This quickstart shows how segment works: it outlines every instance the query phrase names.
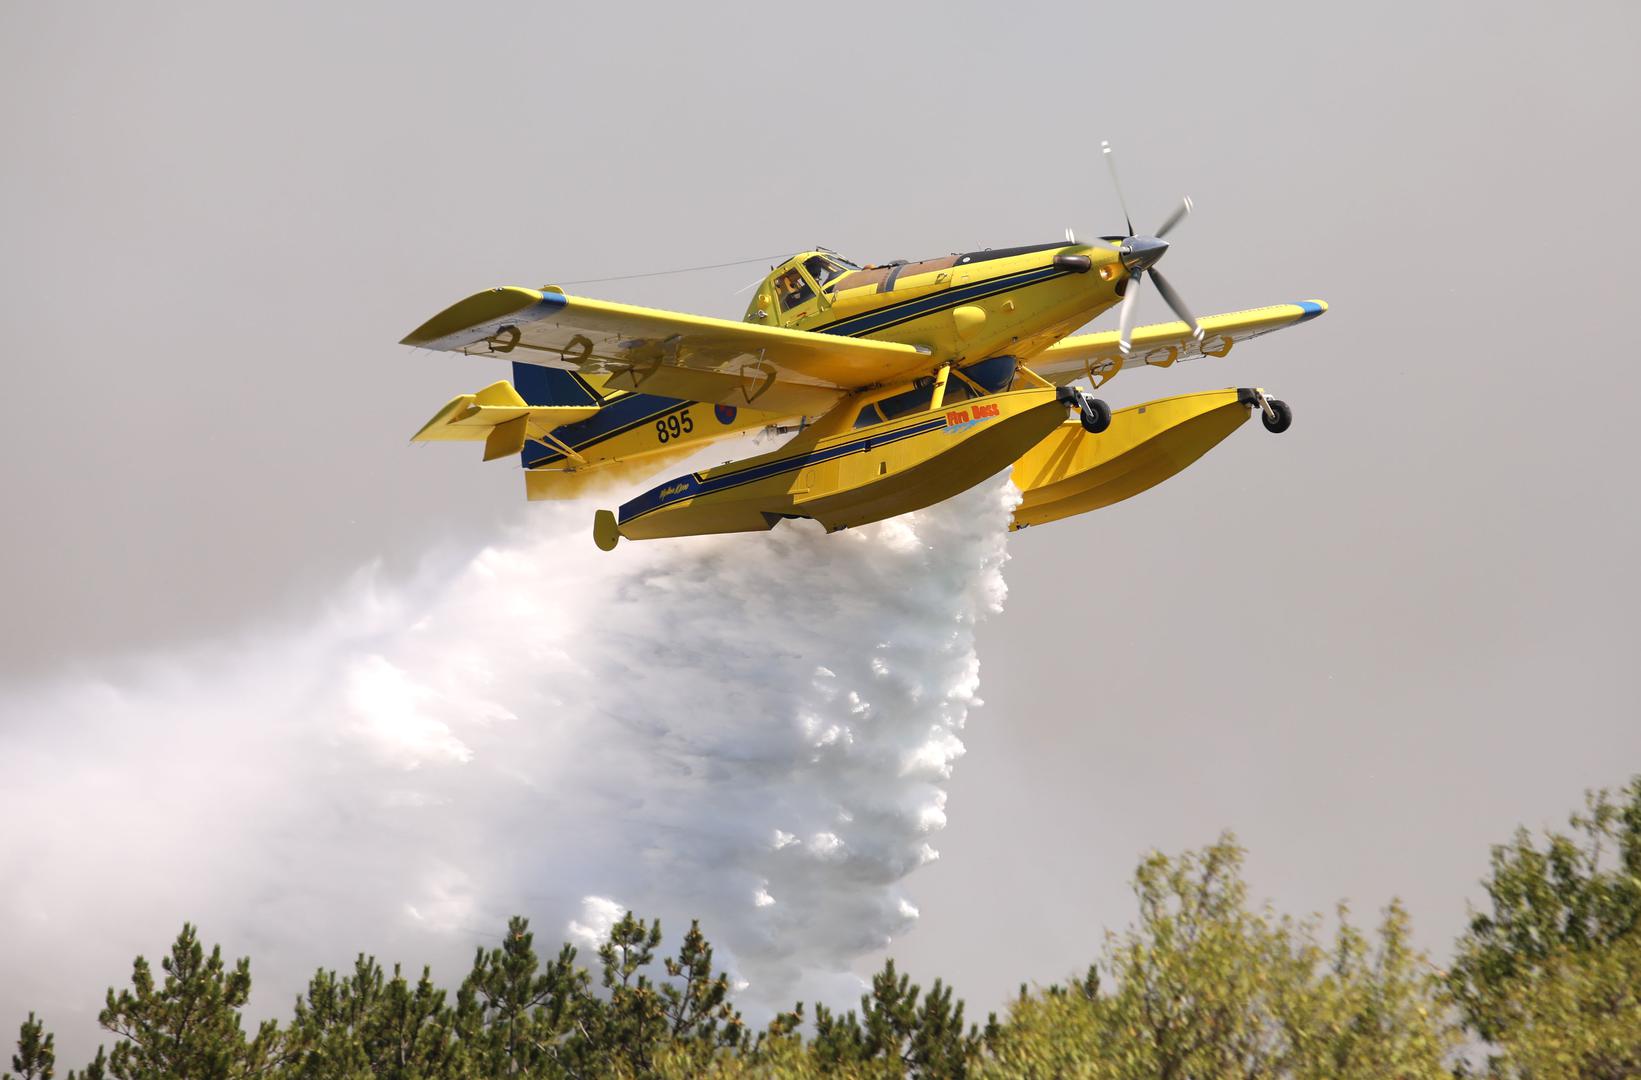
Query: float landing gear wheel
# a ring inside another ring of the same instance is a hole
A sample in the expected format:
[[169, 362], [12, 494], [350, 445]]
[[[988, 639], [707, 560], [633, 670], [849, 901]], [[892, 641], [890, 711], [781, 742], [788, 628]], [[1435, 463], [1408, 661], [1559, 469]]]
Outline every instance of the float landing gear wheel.
[[1112, 419], [1112, 411], [1107, 403], [1100, 399], [1084, 395], [1079, 403], [1079, 420], [1085, 431], [1091, 434], [1101, 433], [1109, 427]]
[[1101, 433], [1109, 427], [1112, 417], [1112, 411], [1108, 404], [1082, 389], [1069, 386], [1060, 386], [1057, 391], [1057, 401], [1068, 408], [1075, 408], [1080, 422], [1085, 431], [1091, 434]]
[[1279, 434], [1288, 430], [1292, 423], [1293, 415], [1291, 408], [1283, 401], [1269, 396], [1260, 388], [1238, 388], [1237, 392], [1240, 405], [1260, 410], [1262, 422], [1268, 431]]

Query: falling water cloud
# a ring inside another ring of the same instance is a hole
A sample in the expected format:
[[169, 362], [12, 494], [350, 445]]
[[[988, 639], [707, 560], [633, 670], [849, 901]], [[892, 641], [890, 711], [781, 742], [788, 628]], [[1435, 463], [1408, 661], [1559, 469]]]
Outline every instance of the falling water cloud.
[[975, 625], [1003, 605], [1006, 520], [1018, 495], [1003, 478], [921, 513], [830, 536], [802, 522], [769, 533], [624, 545], [611, 555], [592, 547], [585, 505], [536, 506], [510, 538], [414, 585], [388, 587], [363, 573], [308, 627], [134, 664], [130, 676], [15, 686], [0, 693], [6, 783], [0, 791], [0, 958], [6, 1015], [46, 1014], [68, 1048], [91, 1045], [102, 987], [126, 981], [132, 955], [161, 953], [185, 919], [234, 955], [251, 954], [259, 1013], [281, 1015], [315, 968], [345, 965], [359, 949], [459, 982], [477, 944], [489, 944], [510, 913], [528, 914], [544, 941], [568, 940], [589, 954], [626, 909], [661, 918], [673, 944], [690, 918], [699, 918], [752, 1015], [800, 998], [847, 1003], [860, 989], [853, 962], [911, 929], [919, 914], [906, 878], [933, 858], [964, 724], [979, 701]]

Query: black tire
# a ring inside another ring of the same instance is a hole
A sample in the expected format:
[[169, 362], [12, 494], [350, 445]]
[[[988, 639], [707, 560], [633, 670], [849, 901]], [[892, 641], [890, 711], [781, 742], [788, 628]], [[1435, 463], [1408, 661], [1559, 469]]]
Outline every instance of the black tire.
[[1274, 417], [1261, 410], [1262, 422], [1268, 431], [1279, 434], [1288, 430], [1293, 420], [1293, 414], [1291, 409], [1285, 402], [1278, 399], [1268, 398], [1267, 400]]
[[1079, 419], [1084, 430], [1091, 434], [1098, 434], [1106, 430], [1111, 424], [1112, 412], [1108, 404], [1098, 398], [1084, 397], [1079, 412]]

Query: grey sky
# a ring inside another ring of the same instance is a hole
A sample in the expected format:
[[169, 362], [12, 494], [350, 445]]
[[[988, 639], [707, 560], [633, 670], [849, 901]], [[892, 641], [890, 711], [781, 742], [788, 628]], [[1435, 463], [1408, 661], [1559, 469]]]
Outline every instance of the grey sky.
[[[1440, 949], [1458, 928], [1491, 840], [1562, 815], [1583, 791], [1641, 770], [1634, 551], [1641, 547], [1629, 405], [1641, 387], [1632, 353], [1637, 8], [1621, 4], [1147, 6], [828, 5], [694, 7], [23, 6], [0, 7], [1, 316], [12, 407], [0, 434], [2, 676], [110, 670], [137, 654], [303, 619], [351, 572], [372, 559], [405, 576], [431, 551], [467, 551], [527, 513], [517, 470], [458, 448], [408, 449], [405, 439], [447, 398], [506, 374], [496, 366], [404, 350], [396, 339], [446, 303], [491, 284], [591, 277], [786, 252], [819, 243], [869, 261], [1115, 230], [1121, 217], [1096, 149], [1112, 139], [1138, 225], [1154, 224], [1187, 192], [1198, 210], [1171, 238], [1168, 275], [1199, 313], [1319, 296], [1333, 304], [1326, 318], [1206, 361], [1118, 377], [1107, 396], [1118, 405], [1200, 388], [1259, 383], [1291, 402], [1297, 420], [1281, 439], [1250, 425], [1179, 478], [1133, 502], [1013, 538], [1007, 611], [981, 628], [983, 710], [969, 723], [935, 863], [911, 878], [923, 920], [893, 951], [919, 978], [947, 977], [983, 1012], [1024, 979], [1053, 979], [1093, 957], [1101, 929], [1129, 919], [1126, 876], [1143, 848], [1195, 846], [1232, 827], [1249, 846], [1255, 891], [1300, 912], [1349, 896], [1364, 914], [1401, 894], [1425, 943]], [[592, 294], [732, 317], [757, 266], [591, 287]]]

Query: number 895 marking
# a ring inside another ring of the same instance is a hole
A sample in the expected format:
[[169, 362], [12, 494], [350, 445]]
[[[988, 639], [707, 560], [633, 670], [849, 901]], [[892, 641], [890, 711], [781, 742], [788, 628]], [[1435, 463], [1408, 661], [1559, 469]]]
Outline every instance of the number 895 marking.
[[685, 409], [678, 413], [672, 414], [656, 421], [655, 427], [659, 442], [664, 443], [693, 431], [693, 422], [689, 415], [689, 410]]

